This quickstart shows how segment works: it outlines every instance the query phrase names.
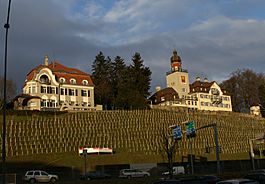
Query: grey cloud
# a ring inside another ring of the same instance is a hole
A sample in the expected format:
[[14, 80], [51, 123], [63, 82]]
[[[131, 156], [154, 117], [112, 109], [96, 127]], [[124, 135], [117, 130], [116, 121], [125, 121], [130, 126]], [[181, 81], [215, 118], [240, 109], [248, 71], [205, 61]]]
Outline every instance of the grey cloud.
[[[27, 73], [33, 68], [43, 62], [44, 55], [48, 53], [50, 60], [57, 59], [63, 64], [70, 67], [77, 67], [82, 70], [90, 73], [93, 60], [97, 53], [101, 50], [107, 56], [113, 58], [118, 55], [122, 56], [126, 61], [127, 65], [130, 64], [132, 55], [136, 52], [140, 52], [146, 66], [150, 67], [152, 71], [152, 92], [157, 84], [165, 88], [166, 82], [165, 83], [166, 72], [170, 70], [170, 64], [169, 59], [175, 47], [182, 58], [184, 68], [189, 70], [191, 82], [196, 76], [207, 77], [211, 80], [219, 81], [227, 78], [231, 72], [239, 68], [249, 68], [261, 73], [265, 67], [264, 54], [265, 39], [264, 34], [264, 22], [251, 23], [251, 29], [246, 27], [246, 20], [234, 19], [224, 16], [216, 16], [216, 18], [209, 18], [203, 12], [199, 14], [202, 18], [202, 21], [188, 22], [192, 20], [190, 15], [186, 20], [185, 16], [175, 18], [171, 16], [168, 18], [175, 21], [171, 25], [160, 33], [155, 31], [153, 32], [142, 33], [144, 30], [137, 32], [133, 36], [126, 33], [126, 29], [121, 25], [117, 25], [113, 23], [104, 22], [104, 20], [92, 21], [82, 21], [67, 14], [70, 4], [60, 8], [59, 2], [50, 1], [22, 0], [13, 2], [11, 18], [11, 26], [9, 38], [9, 53], [8, 76], [16, 81], [18, 87], [22, 87], [23, 82]], [[3, 1], [0, 1], [0, 22], [2, 26], [5, 21], [5, 7]], [[203, 27], [203, 21], [207, 21], [211, 24], [216, 23], [215, 29]], [[4, 30], [1, 25], [0, 34], [0, 41], [4, 44]], [[166, 7], [161, 12], [163, 21], [167, 20]], [[3, 44], [0, 44], [0, 55], [3, 59]], [[123, 44], [115, 44], [116, 39], [121, 39]], [[189, 4], [184, 4], [185, 8], [189, 10]], [[199, 26], [204, 28], [200, 30], [194, 30]], [[215, 7], [219, 13], [224, 11]], [[214, 4], [209, 4], [208, 7], [214, 7]], [[3, 72], [1, 66], [0, 68], [1, 76]], [[196, 11], [191, 14], [196, 16]], [[181, 5], [175, 9], [181, 9]], [[138, 40], [133, 42], [127, 40]], [[178, 14], [183, 16], [183, 12]], [[150, 15], [153, 12], [149, 10]], [[211, 16], [214, 12], [212, 9]], [[171, 7], [172, 11], [175, 7]], [[129, 23], [124, 26], [129, 26]]]

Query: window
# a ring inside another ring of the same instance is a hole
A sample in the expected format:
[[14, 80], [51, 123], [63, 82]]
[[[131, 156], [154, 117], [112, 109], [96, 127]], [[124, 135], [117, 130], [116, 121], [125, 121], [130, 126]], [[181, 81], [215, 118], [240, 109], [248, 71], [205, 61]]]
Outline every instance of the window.
[[69, 96], [74, 96], [74, 89], [69, 89]]
[[48, 105], [47, 106], [47, 101], [48, 100], [44, 99], [41, 101], [41, 107], [47, 107]]
[[60, 95], [64, 95], [65, 90], [62, 88], [61, 87], [60, 92], [61, 90]]
[[48, 176], [48, 173], [41, 171], [41, 175], [46, 176]]
[[182, 83], [186, 83], [186, 80], [185, 76], [181, 76], [181, 81]]
[[186, 88], [182, 88], [182, 92], [186, 92]]
[[26, 174], [28, 175], [33, 175], [33, 171], [31, 171]]
[[70, 84], [76, 84], [76, 80], [72, 78], [71, 80], [70, 78]]
[[56, 91], [55, 87], [51, 87], [51, 93], [54, 94], [56, 93]]
[[82, 83], [84, 85], [88, 85], [88, 81], [87, 80], [83, 80]]
[[41, 93], [47, 93], [47, 89], [46, 86], [41, 86]]
[[36, 93], [36, 86], [32, 86], [32, 93]]
[[61, 83], [65, 83], [65, 78], [60, 78], [59, 81]]
[[40, 175], [40, 172], [39, 171], [35, 171], [34, 175]]
[[90, 97], [90, 91], [88, 90], [87, 92], [87, 96]]
[[87, 96], [87, 91], [85, 90], [81, 90], [81, 96]]
[[39, 78], [40, 83], [49, 83], [49, 80], [48, 76], [44, 74], [45, 75], [41, 75], [40, 80]]
[[56, 104], [55, 100], [51, 100], [51, 107], [56, 107]]

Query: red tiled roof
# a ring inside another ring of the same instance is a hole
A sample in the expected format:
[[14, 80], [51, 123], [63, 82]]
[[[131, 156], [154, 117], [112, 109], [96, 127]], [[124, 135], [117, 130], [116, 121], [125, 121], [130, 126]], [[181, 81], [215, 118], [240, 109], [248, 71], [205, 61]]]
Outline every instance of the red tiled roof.
[[48, 65], [49, 66], [44, 65], [40, 65], [31, 70], [27, 75], [26, 79], [29, 81], [33, 79], [35, 74], [36, 74], [43, 68], [49, 68], [52, 72], [57, 78], [58, 81], [61, 77], [65, 78], [65, 82], [66, 84], [70, 84], [70, 79], [73, 78], [76, 80], [76, 85], [83, 85], [82, 82], [83, 80], [87, 80], [88, 81], [88, 85], [92, 86], [94, 85], [90, 75], [77, 69], [73, 68], [69, 68], [57, 62], [53, 62]]

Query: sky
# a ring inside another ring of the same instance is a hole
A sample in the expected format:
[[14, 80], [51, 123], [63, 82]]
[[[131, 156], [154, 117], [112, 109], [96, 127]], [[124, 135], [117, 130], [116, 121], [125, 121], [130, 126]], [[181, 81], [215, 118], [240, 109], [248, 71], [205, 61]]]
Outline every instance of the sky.
[[[259, 0], [63, 0], [12, 0], [11, 8], [10, 25], [8, 40], [8, 54], [7, 77], [15, 81], [19, 92], [21, 92], [27, 73], [37, 66], [44, 63], [44, 56], [48, 55], [50, 61], [58, 61], [65, 66], [77, 68], [90, 74], [92, 73], [91, 68], [96, 55], [101, 51], [105, 56], [109, 56], [113, 59], [117, 56], [124, 58], [127, 65], [131, 65], [131, 59], [135, 52], [140, 53], [145, 65], [152, 71], [151, 94], [155, 91], [156, 86], [166, 87], [166, 72], [170, 71], [170, 58], [175, 48], [182, 59], [182, 66], [189, 71], [191, 83], [196, 77], [207, 78], [211, 81], [221, 82], [229, 78], [233, 72], [239, 69], [250, 69], [258, 73], [265, 71], [265, 0]], [[3, 26], [6, 22], [8, 0], [0, 0], [0, 75], [3, 76], [4, 58], [4, 48], [5, 30]]]

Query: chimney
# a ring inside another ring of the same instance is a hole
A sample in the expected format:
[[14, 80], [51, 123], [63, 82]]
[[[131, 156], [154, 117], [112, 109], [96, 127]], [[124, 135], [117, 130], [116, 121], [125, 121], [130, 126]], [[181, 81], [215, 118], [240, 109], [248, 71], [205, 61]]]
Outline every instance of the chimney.
[[204, 78], [204, 82], [208, 82], [208, 79], [206, 78]]
[[48, 55], [45, 55], [44, 61], [44, 65], [47, 66], [48, 66], [49, 62], [48, 59]]
[[200, 77], [196, 77], [196, 81], [200, 81]]
[[160, 86], [156, 86], [156, 92], [160, 91], [161, 89], [161, 87]]

